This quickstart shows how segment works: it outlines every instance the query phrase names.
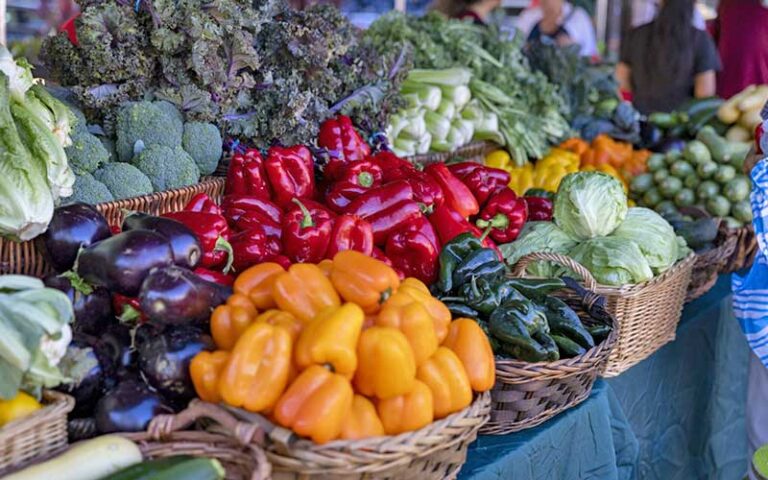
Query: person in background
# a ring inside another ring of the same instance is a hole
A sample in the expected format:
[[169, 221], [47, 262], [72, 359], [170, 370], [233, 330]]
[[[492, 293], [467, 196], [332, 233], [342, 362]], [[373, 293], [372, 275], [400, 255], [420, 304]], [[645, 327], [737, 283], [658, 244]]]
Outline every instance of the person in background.
[[718, 17], [714, 23], [713, 33], [716, 39], [723, 67], [718, 77], [718, 95], [727, 99], [751, 84], [768, 84], [768, 7], [759, 0], [721, 0], [718, 9]]
[[451, 18], [454, 18], [471, 21], [476, 24], [481, 25], [487, 25], [489, 17], [493, 11], [501, 5], [501, 0], [436, 0], [430, 5], [429, 10], [437, 11]]
[[[652, 22], [656, 17], [658, 13], [659, 5], [657, 1], [653, 0], [634, 0], [632, 3], [632, 19], [631, 21], [632, 27], [638, 27]], [[707, 24], [699, 9], [694, 8], [692, 23], [695, 27], [701, 30], [707, 30]]]
[[581, 55], [590, 57], [598, 55], [595, 30], [591, 19], [585, 10], [563, 0], [540, 0], [538, 6], [528, 8], [521, 13], [516, 23], [516, 27], [527, 37], [528, 41], [533, 41], [545, 36], [553, 38], [559, 45], [579, 44]]
[[653, 22], [631, 30], [622, 41], [619, 62], [616, 69], [616, 76], [622, 91], [631, 93], [636, 108], [643, 113], [658, 111], [672, 111], [692, 97], [701, 98], [716, 95], [716, 73], [720, 68], [720, 62], [714, 42], [707, 32], [695, 28], [692, 24], [694, 0], [664, 0], [657, 17]]

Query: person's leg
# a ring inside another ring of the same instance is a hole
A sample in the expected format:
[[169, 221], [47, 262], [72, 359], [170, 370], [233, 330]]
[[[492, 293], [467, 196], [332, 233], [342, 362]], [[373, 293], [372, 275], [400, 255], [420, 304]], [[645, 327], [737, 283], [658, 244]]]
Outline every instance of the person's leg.
[[768, 370], [754, 354], [750, 354], [749, 375], [747, 398], [746, 419], [749, 451], [750, 471], [750, 480], [757, 480], [755, 476], [751, 473], [751, 461], [755, 451], [760, 447], [768, 444]]

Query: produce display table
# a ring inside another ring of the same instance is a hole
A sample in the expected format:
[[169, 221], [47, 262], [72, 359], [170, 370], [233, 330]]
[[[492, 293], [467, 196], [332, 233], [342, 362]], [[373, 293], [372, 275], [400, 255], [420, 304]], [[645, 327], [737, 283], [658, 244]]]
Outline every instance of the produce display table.
[[536, 428], [505, 436], [481, 436], [470, 448], [467, 462], [460, 475], [461, 479], [577, 480], [590, 479], [610, 480], [741, 479], [747, 467], [744, 413], [749, 349], [731, 310], [730, 276], [722, 276], [711, 292], [687, 306], [677, 333], [677, 339], [643, 362], [616, 378], [597, 382], [590, 398], [579, 406]]

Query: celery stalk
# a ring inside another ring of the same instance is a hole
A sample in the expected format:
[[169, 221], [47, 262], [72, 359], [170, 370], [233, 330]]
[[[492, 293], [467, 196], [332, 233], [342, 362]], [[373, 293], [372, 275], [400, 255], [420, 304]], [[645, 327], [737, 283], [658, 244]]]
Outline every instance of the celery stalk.
[[480, 120], [484, 118], [486, 114], [482, 107], [480, 103], [477, 99], [472, 99], [463, 109], [461, 112], [461, 116], [463, 119], [475, 121]]
[[413, 140], [416, 140], [422, 137], [427, 131], [423, 110], [420, 110], [404, 118], [405, 122], [406, 122], [404, 128], [400, 131], [400, 135], [397, 136]]
[[405, 109], [410, 110], [414, 110], [422, 107], [423, 106], [418, 94], [414, 93], [409, 93], [407, 94], [403, 94], [402, 97], [405, 103]]
[[401, 87], [401, 94], [405, 95], [412, 94], [416, 94], [420, 102], [421, 106], [430, 110], [436, 110], [438, 107], [442, 98], [442, 94], [439, 87], [420, 83], [405, 81]]
[[463, 108], [471, 99], [471, 91], [467, 86], [463, 85], [457, 86], [441, 86], [442, 97], [453, 103], [459, 109]]
[[434, 137], [438, 139], [445, 139], [451, 127], [451, 123], [449, 119], [435, 112], [427, 111], [424, 117], [428, 132]]
[[411, 81], [421, 83], [444, 86], [454, 86], [467, 85], [470, 81], [472, 75], [469, 70], [462, 68], [451, 68], [439, 70], [419, 69], [412, 69], [408, 74], [407, 81]]
[[460, 119], [456, 119], [452, 122], [452, 126], [461, 132], [462, 136], [462, 145], [465, 145], [471, 142], [473, 137], [474, 131], [474, 126], [472, 122], [466, 120]]
[[433, 140], [430, 147], [432, 151], [439, 152], [452, 152], [454, 149], [453, 145], [445, 140]]
[[416, 140], [407, 139], [403, 138], [398, 138], [394, 140], [393, 147], [393, 151], [399, 156], [411, 156], [415, 155], [416, 150], [417, 142]]
[[426, 154], [430, 149], [431, 144], [432, 140], [432, 136], [428, 133], [421, 138], [417, 141], [416, 150], [416, 154]]
[[455, 118], [457, 111], [456, 105], [452, 102], [444, 98], [441, 101], [439, 106], [436, 112], [442, 116], [448, 118]]

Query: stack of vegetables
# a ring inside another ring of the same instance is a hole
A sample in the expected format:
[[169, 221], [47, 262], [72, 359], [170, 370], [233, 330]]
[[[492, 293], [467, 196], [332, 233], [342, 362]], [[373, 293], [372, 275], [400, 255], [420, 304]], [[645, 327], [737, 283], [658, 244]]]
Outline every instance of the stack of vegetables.
[[752, 221], [752, 212], [749, 201], [750, 181], [742, 172], [742, 166], [749, 149], [749, 144], [730, 142], [718, 135], [712, 127], [706, 126], [699, 131], [695, 140], [686, 143], [682, 151], [671, 151], [666, 154], [655, 154], [648, 159], [647, 164], [649, 172], [633, 178], [630, 187], [632, 197], [639, 204], [655, 210], [665, 215], [682, 207], [697, 206], [703, 208], [713, 216], [725, 218], [730, 228], [737, 228]]
[[268, 414], [275, 422], [319, 444], [336, 439], [352, 440], [414, 431], [471, 405], [474, 392], [488, 391], [495, 382], [494, 358], [488, 339], [476, 323], [468, 319], [451, 320], [451, 312], [417, 279], [407, 278], [401, 282], [396, 273], [383, 262], [348, 249], [319, 264], [293, 264], [287, 271], [275, 263], [262, 263], [242, 272], [235, 282], [235, 293], [211, 316], [211, 329], [218, 351], [200, 353], [191, 361], [191, 374], [198, 395], [205, 400]]
[[562, 148], [551, 148], [545, 156], [534, 163], [527, 162], [522, 166], [514, 166], [508, 154], [504, 151], [499, 150], [488, 154], [485, 159], [485, 164], [491, 167], [506, 170], [510, 175], [509, 187], [519, 195], [523, 195], [532, 190], [537, 190], [548, 192], [548, 196], [557, 191], [560, 183], [567, 174], [577, 172], [579, 168], [579, 155]]
[[[671, 225], [657, 213], [647, 208], [628, 208], [627, 199], [620, 182], [607, 174], [596, 172], [580, 172], [567, 176], [560, 185], [554, 203], [554, 222], [530, 222], [526, 224], [516, 241], [499, 246], [506, 260], [511, 266], [525, 255], [535, 252], [552, 252], [567, 255], [588, 269], [600, 284], [615, 286], [639, 283], [649, 280], [670, 268], [690, 251], [682, 238], [676, 235]], [[535, 276], [556, 277], [569, 273], [564, 269], [546, 262], [535, 262], [528, 267], [528, 272]]]
[[754, 133], [757, 126], [762, 123], [761, 110], [768, 100], [768, 85], [752, 85], [724, 102], [720, 106], [717, 111], [717, 119], [729, 128], [725, 134], [726, 139], [733, 142], [746, 142], [754, 138]]
[[670, 150], [675, 150], [687, 139], [693, 139], [703, 127], [712, 124], [724, 131], [728, 128], [717, 119], [718, 112], [725, 102], [721, 98], [714, 97], [699, 99], [692, 99], [675, 112], [655, 112], [650, 114], [643, 125], [641, 143], [646, 148], [665, 153]]
[[615, 140], [607, 135], [598, 135], [590, 144], [580, 138], [572, 138], [562, 143], [559, 147], [578, 154], [580, 158], [580, 171], [598, 171], [609, 174], [623, 183], [626, 191], [630, 179], [647, 171], [646, 163], [651, 154], [649, 150], [633, 148], [632, 144]]
[[401, 156], [410, 156], [427, 153], [426, 151], [451, 152], [473, 140], [487, 140], [502, 141], [498, 129], [498, 117], [493, 113], [486, 113], [477, 102], [469, 105], [471, 94], [468, 86], [471, 76], [471, 72], [460, 67], [442, 70], [411, 70], [401, 88], [401, 93], [408, 107], [393, 115], [386, 133], [395, 153]]
[[0, 235], [19, 241], [32, 239], [44, 231], [52, 216], [55, 202], [72, 194], [75, 177], [67, 161], [64, 147], [71, 144], [70, 131], [75, 121], [74, 117], [64, 104], [54, 99], [32, 74], [30, 65], [23, 59], [14, 60], [9, 51], [4, 47], [0, 47], [0, 118], [3, 132], [3, 155], [0, 161], [0, 189], [3, 193], [3, 204], [0, 210]]
[[484, 247], [478, 238], [468, 232], [458, 236], [444, 246], [440, 259], [440, 277], [434, 288], [453, 315], [474, 319], [489, 336], [495, 354], [531, 362], [551, 361], [581, 355], [608, 336], [611, 329], [610, 324], [597, 324], [585, 329], [577, 313], [561, 300], [549, 295], [565, 287], [565, 283], [558, 279], [550, 280], [510, 279], [505, 276], [506, 268], [496, 255], [495, 251]]

